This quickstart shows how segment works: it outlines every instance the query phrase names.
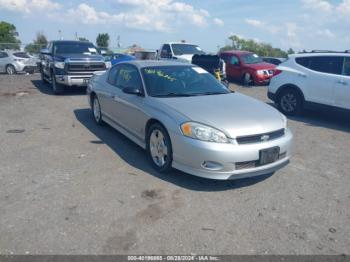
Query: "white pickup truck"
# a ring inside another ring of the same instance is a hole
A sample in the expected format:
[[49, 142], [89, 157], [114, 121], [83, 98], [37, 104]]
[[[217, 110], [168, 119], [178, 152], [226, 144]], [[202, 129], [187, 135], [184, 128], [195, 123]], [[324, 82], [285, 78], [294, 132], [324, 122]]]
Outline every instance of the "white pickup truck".
[[167, 59], [174, 59], [178, 60], [182, 62], [187, 62], [191, 63], [192, 61], [192, 57], [195, 55], [202, 55], [206, 53], [197, 45], [188, 43], [180, 42], [171, 42], [169, 43], [164, 43], [157, 52], [157, 56], [155, 57], [159, 60]]

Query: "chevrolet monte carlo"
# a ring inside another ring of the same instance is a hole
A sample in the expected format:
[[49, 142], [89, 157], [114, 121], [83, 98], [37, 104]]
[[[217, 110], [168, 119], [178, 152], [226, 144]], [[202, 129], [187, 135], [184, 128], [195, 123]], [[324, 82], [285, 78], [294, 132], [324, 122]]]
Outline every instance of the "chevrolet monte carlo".
[[202, 68], [186, 63], [170, 61], [129, 61], [118, 64], [107, 71], [93, 76], [88, 85], [87, 92], [94, 119], [97, 124], [107, 123], [146, 150], [147, 155], [153, 167], [160, 172], [166, 172], [173, 168], [204, 178], [224, 180], [249, 177], [272, 173], [286, 165], [289, 161], [291, 154], [292, 134], [288, 128], [285, 116], [269, 105], [239, 93], [230, 91], [210, 74]]

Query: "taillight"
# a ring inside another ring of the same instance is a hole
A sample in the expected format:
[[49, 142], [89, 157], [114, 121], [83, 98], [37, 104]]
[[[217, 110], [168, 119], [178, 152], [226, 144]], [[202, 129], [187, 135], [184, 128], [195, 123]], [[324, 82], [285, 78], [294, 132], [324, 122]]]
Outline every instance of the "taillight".
[[276, 69], [275, 68], [273, 75], [273, 77], [278, 75], [282, 73], [284, 71]]

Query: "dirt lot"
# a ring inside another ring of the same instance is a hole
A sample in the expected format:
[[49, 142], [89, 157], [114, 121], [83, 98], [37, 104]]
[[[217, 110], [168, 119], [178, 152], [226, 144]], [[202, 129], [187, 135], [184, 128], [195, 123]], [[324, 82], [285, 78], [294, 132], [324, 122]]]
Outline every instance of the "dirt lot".
[[[152, 170], [146, 159], [144, 151], [110, 127], [101, 127], [94, 125], [83, 89], [74, 89], [61, 96], [53, 96], [49, 87], [42, 84], [38, 75], [0, 76], [0, 254], [191, 254], [350, 254], [350, 122], [348, 117], [330, 112], [309, 112], [305, 116], [289, 119], [289, 125], [295, 135], [295, 149], [291, 164], [275, 174], [247, 180], [222, 182], [201, 179], [176, 171], [168, 175], [161, 175]], [[243, 88], [233, 86], [239, 91], [267, 102], [266, 87]]]

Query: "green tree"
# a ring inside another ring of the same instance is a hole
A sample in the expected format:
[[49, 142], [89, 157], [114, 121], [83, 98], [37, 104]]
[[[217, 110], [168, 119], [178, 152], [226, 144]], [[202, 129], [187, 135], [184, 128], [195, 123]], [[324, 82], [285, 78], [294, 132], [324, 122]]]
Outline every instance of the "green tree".
[[295, 54], [295, 51], [291, 48], [289, 48], [287, 52], [289, 54]]
[[98, 47], [107, 48], [108, 48], [109, 44], [110, 37], [108, 33], [99, 33], [96, 39], [96, 43]]
[[41, 49], [46, 47], [48, 42], [46, 37], [42, 32], [38, 32], [36, 36], [36, 39], [31, 43], [25, 46], [25, 50], [29, 53], [33, 53], [35, 54], [39, 53]]
[[78, 40], [80, 41], [89, 42], [89, 40], [87, 38], [83, 37], [79, 37]]
[[19, 49], [20, 47], [20, 40], [16, 37], [18, 36], [18, 32], [16, 31], [16, 27], [12, 24], [8, 23], [4, 21], [1, 21], [0, 24], [0, 49]]
[[227, 45], [221, 48], [220, 51], [235, 50], [243, 50], [253, 52], [261, 56], [286, 57], [287, 57], [287, 52], [284, 51], [279, 48], [273, 48], [271, 44], [258, 42], [250, 39], [244, 39], [239, 37], [235, 35], [228, 37], [231, 41], [231, 45]]

